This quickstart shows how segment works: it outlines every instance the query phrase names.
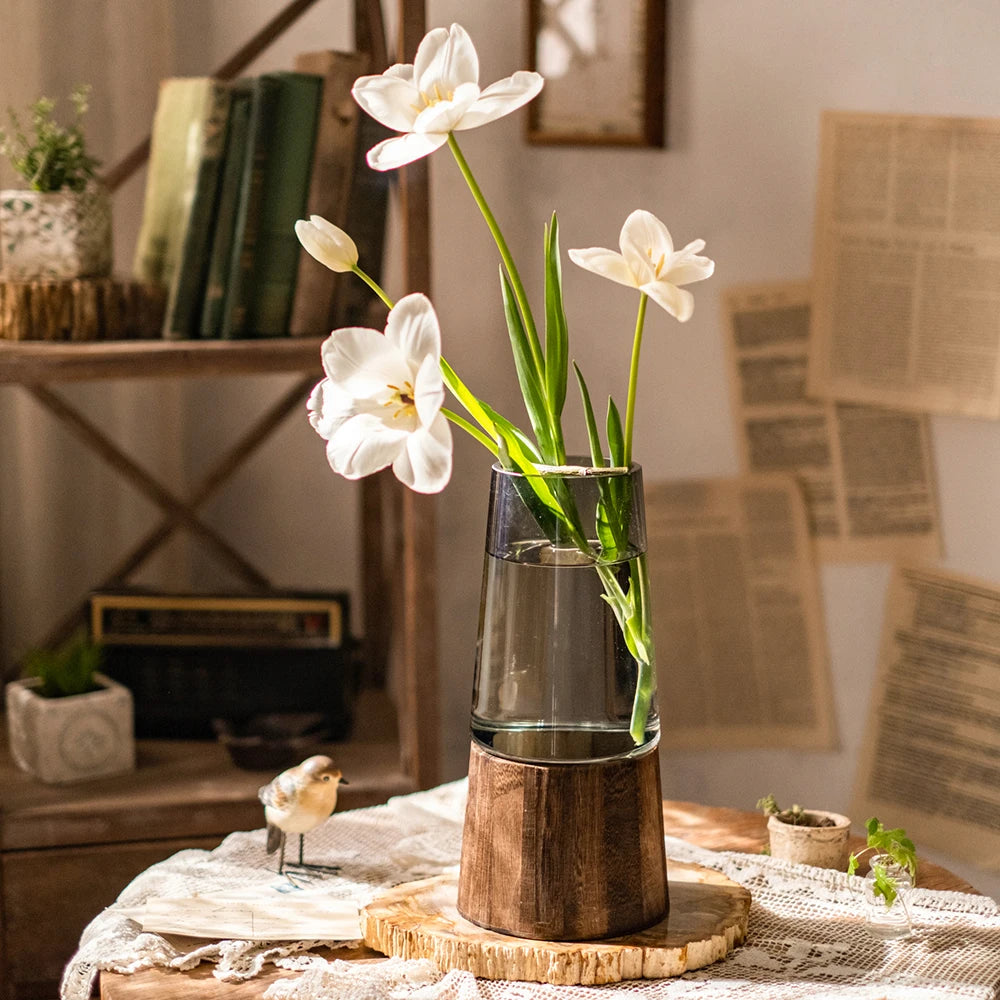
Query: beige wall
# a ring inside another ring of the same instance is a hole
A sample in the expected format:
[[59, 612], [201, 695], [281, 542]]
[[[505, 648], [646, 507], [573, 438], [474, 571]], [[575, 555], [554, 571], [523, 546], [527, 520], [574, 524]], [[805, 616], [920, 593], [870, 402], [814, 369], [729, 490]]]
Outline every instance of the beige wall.
[[[995, 61], [1000, 45], [1000, 9], [995, 0], [840, 0], [836, 3], [783, 0], [670, 0], [669, 146], [666, 150], [530, 147], [522, 143], [520, 115], [462, 137], [462, 145], [515, 251], [532, 295], [539, 290], [541, 226], [553, 209], [559, 212], [564, 246], [615, 245], [622, 220], [637, 206], [663, 217], [679, 242], [705, 237], [718, 275], [695, 290], [696, 315], [683, 327], [659, 312], [648, 319], [635, 449], [650, 478], [733, 474], [738, 466], [725, 384], [719, 295], [727, 284], [809, 277], [819, 113], [826, 108], [994, 116], [1000, 114]], [[110, 106], [99, 118], [101, 152], [110, 163], [148, 125], [159, 75], [202, 72], [214, 65], [280, 6], [279, 0], [102, 0], [18, 0], [29, 20], [44, 10], [40, 44], [60, 59], [20, 57], [41, 85], [62, 88], [88, 76], [103, 87]], [[70, 525], [104, 520], [113, 545], [120, 547], [148, 522], [146, 506], [114, 499], [101, 471], [58, 440], [58, 432], [0, 389], [2, 426], [17, 418], [17, 435], [0, 434], [4, 654], [8, 660], [81, 585], [101, 557], [94, 535]], [[662, 760], [666, 794], [750, 808], [760, 793], [846, 810], [874, 670], [887, 565], [824, 566], [821, 575], [841, 740], [838, 752], [809, 754], [778, 751], [671, 753]], [[318, 440], [303, 420], [293, 421], [211, 509], [212, 519], [286, 585], [356, 586], [355, 491], [327, 471]], [[433, 291], [449, 358], [474, 388], [513, 416], [520, 415], [495, 281], [496, 261], [488, 236], [448, 154], [441, 151], [432, 163]], [[454, 479], [439, 502], [439, 549], [443, 778], [465, 770], [469, 692], [478, 607], [488, 462], [480, 447], [462, 440], [457, 445]], [[240, 429], [264, 397], [282, 391], [285, 379], [116, 389], [113, 419], [153, 466], [184, 483], [194, 481], [226, 435]], [[1000, 530], [994, 511], [1000, 488], [1000, 426], [988, 421], [933, 419], [948, 567], [1000, 583]], [[565, 278], [575, 356], [586, 366], [594, 396], [622, 395], [634, 301], [566, 263]], [[429, 24], [464, 23], [478, 44], [483, 81], [490, 82], [523, 66], [523, 3], [429, 0]], [[255, 70], [288, 64], [297, 50], [347, 44], [346, 4], [323, 0]], [[119, 261], [129, 261], [141, 183], [137, 178], [118, 205]], [[162, 571], [214, 581], [214, 570], [185, 548]], [[0, 61], [1, 103], [27, 100], [34, 90]], [[155, 433], [142, 417], [148, 407], [184, 433]], [[100, 387], [78, 387], [74, 395], [96, 405], [105, 398]], [[956, 865], [981, 886], [1000, 893], [1000, 882]], [[63, 557], [54, 583], [38, 566], [52, 567], [53, 546]], [[82, 466], [84, 493], [70, 491]], [[573, 408], [566, 425], [579, 428]]]

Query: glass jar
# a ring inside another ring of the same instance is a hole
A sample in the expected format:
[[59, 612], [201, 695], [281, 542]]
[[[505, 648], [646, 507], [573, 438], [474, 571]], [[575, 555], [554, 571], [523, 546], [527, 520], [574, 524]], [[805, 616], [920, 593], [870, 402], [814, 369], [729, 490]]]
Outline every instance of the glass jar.
[[[907, 895], [912, 888], [912, 881], [908, 870], [894, 863], [888, 855], [877, 855], [871, 859], [869, 871], [864, 879], [863, 888], [865, 900], [867, 926], [872, 934], [883, 939], [892, 939], [910, 935], [912, 928], [908, 907]], [[888, 904], [884, 896], [874, 890], [877, 871], [884, 872], [886, 876], [894, 881], [897, 894], [892, 903]]]

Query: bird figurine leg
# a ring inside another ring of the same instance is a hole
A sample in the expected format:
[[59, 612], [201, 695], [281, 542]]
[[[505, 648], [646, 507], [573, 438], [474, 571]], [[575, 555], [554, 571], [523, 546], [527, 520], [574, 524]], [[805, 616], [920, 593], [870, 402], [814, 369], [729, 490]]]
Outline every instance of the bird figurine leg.
[[267, 827], [267, 853], [271, 854], [280, 847], [279, 874], [284, 874], [286, 834], [293, 833], [299, 834], [299, 863], [290, 867], [321, 871], [339, 871], [339, 867], [304, 863], [304, 834], [320, 825], [333, 813], [336, 807], [339, 784], [348, 784], [328, 756], [316, 755], [278, 775], [267, 785], [260, 788], [259, 797], [265, 808], [265, 819]]
[[312, 863], [305, 863], [303, 859], [304, 841], [304, 834], [299, 833], [299, 855], [297, 864], [293, 864], [292, 867], [312, 871], [320, 871], [334, 873], [341, 871], [340, 866], [330, 866]]

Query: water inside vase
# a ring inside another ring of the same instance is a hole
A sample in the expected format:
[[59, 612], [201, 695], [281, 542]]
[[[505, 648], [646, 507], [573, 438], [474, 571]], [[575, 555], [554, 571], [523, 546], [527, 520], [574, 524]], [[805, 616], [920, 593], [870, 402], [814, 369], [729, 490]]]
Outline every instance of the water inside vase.
[[[644, 751], [657, 738], [659, 728], [655, 710], [649, 716], [642, 744], [636, 745], [629, 730], [638, 669], [607, 601], [593, 557], [572, 547], [558, 547], [546, 540], [529, 540], [512, 545], [502, 556], [487, 554], [484, 572], [483, 595], [471, 725], [473, 738], [487, 750], [520, 760], [547, 762], [599, 760]], [[628, 587], [634, 558], [607, 565], [623, 587]]]

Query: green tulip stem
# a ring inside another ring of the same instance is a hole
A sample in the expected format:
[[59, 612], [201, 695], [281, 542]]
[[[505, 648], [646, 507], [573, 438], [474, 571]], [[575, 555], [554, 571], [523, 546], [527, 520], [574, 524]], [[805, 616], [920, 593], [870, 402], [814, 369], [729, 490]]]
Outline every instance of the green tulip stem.
[[448, 144], [455, 160], [482, 214], [493, 237], [511, 282], [512, 287], [526, 330], [534, 364], [540, 377], [544, 374], [545, 367], [537, 332], [527, 298], [525, 290], [515, 263], [497, 222], [465, 158], [458, 145], [453, 133], [448, 133]]
[[632, 447], [636, 398], [640, 355], [648, 296], [645, 292], [641, 293], [634, 337], [630, 368], [625, 424], [624, 465], [629, 468], [632, 460]]
[[377, 282], [373, 279], [356, 264], [352, 266], [352, 272], [355, 274], [370, 287], [384, 304], [391, 310], [394, 304]]

